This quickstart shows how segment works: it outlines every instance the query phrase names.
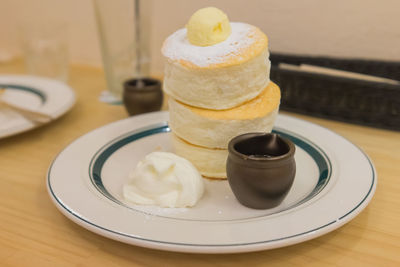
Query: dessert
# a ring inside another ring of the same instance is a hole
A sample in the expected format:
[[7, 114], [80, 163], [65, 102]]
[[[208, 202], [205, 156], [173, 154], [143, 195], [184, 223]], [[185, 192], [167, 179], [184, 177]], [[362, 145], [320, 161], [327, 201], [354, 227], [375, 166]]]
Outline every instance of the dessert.
[[228, 154], [227, 149], [208, 148], [195, 145], [193, 145], [173, 134], [172, 135], [172, 142], [175, 149], [175, 153], [180, 156], [189, 160], [197, 169], [203, 176], [209, 178], [224, 179], [227, 177], [226, 172], [226, 162]]
[[271, 82], [269, 84], [259, 96], [241, 105], [231, 109], [221, 111], [205, 109], [189, 106], [171, 98], [169, 99], [170, 121], [169, 125], [172, 131], [181, 138], [188, 141], [192, 144], [204, 147], [226, 149], [229, 141], [236, 136], [248, 132], [271, 132], [278, 111], [280, 100], [280, 91], [278, 86]]
[[215, 8], [204, 8], [196, 12], [190, 19], [186, 27], [177, 31], [168, 37], [164, 43], [162, 52], [166, 59], [165, 67], [164, 88], [165, 93], [169, 95], [170, 127], [172, 131], [172, 140], [177, 154], [191, 161], [203, 176], [211, 178], [226, 178], [226, 161], [228, 153], [228, 143], [233, 137], [248, 132], [271, 132], [279, 108], [280, 100], [280, 90], [278, 86], [269, 80], [270, 65], [268, 47], [268, 38], [261, 30], [254, 26], [248, 24], [236, 22], [229, 22], [228, 17], [221, 11]]
[[163, 207], [189, 207], [194, 206], [203, 194], [204, 186], [201, 176], [194, 166], [187, 160], [172, 153], [164, 152], [152, 152], [146, 156], [143, 160], [139, 162], [135, 169], [131, 172], [129, 182], [123, 186], [123, 194], [126, 200], [137, 204], [148, 205], [155, 205]]
[[268, 47], [268, 39], [258, 28], [244, 23], [230, 23], [232, 32], [226, 40], [210, 46], [200, 46], [194, 45], [187, 40], [188, 30], [181, 29], [169, 36], [163, 45], [162, 52], [166, 59], [163, 88], [168, 95], [188, 105], [216, 110], [227, 109], [237, 106], [257, 96], [266, 87], [269, 82], [270, 65]]

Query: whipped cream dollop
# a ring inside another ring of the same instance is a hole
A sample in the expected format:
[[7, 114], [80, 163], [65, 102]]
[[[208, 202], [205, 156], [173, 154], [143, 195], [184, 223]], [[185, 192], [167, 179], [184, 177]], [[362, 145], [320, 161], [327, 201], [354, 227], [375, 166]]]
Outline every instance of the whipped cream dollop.
[[194, 166], [187, 160], [172, 153], [166, 152], [152, 152], [139, 162], [134, 170], [130, 174], [129, 181], [123, 187], [123, 194], [125, 199], [137, 204], [148, 205], [155, 205], [163, 207], [176, 208], [190, 207], [195, 205], [202, 196], [204, 191], [204, 183], [202, 177]]

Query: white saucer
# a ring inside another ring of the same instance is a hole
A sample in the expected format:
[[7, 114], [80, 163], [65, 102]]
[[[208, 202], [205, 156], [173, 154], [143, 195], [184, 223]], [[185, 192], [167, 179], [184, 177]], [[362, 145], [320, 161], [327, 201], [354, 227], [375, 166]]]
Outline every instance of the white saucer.
[[366, 207], [375, 192], [377, 179], [374, 167], [369, 159], [361, 150], [339, 135], [317, 125], [287, 116], [279, 115], [276, 124], [275, 131], [292, 140], [296, 145], [296, 156], [297, 172], [294, 184], [287, 197], [279, 207], [269, 210], [253, 210], [240, 205], [232, 194], [227, 181], [206, 181], [206, 193], [194, 208], [172, 209], [134, 205], [126, 202], [122, 196], [122, 184], [128, 179], [128, 174], [145, 155], [155, 150], [172, 151], [172, 147], [169, 139], [168, 112], [157, 112], [130, 118], [110, 124], [95, 130], [79, 138], [62, 151], [55, 159], [48, 171], [48, 190], [52, 200], [62, 213], [78, 224], [96, 233], [122, 242], [145, 247], [173, 251], [200, 253], [235, 253], [270, 249], [302, 242], [325, 234], [341, 226], [352, 219]]
[[[75, 95], [72, 89], [64, 83], [54, 80], [34, 76], [22, 75], [0, 75], [0, 88], [5, 88], [7, 89], [2, 98], [5, 98], [9, 102], [21, 107], [28, 108], [29, 110], [42, 112], [49, 115], [54, 119], [58, 118], [69, 110], [75, 102]], [[17, 112], [7, 108], [0, 107], [0, 138], [2, 138], [13, 135], [33, 129], [39, 125], [25, 118]]]

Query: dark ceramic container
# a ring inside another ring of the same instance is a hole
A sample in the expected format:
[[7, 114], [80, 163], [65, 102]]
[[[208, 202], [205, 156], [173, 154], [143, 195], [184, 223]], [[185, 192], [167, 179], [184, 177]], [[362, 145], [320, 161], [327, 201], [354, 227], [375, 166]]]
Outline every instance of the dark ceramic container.
[[227, 175], [229, 183], [234, 194], [240, 203], [248, 207], [256, 209], [267, 209], [275, 207], [281, 203], [289, 191], [293, 183], [296, 171], [296, 166], [294, 158], [295, 150], [295, 146], [292, 142], [273, 133], [248, 133], [233, 138], [228, 145]]
[[161, 84], [160, 80], [149, 78], [141, 78], [142, 86], [138, 86], [138, 80], [136, 79], [127, 80], [124, 84], [123, 98], [123, 102], [126, 109], [130, 116], [135, 115], [143, 113], [156, 111], [160, 110], [163, 102], [163, 94], [161, 88]]

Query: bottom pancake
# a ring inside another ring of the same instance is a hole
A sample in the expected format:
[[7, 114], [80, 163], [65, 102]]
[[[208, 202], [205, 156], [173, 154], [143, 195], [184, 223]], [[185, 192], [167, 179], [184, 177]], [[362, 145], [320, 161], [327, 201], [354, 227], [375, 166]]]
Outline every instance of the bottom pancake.
[[188, 160], [197, 168], [201, 175], [207, 178], [216, 179], [227, 179], [226, 170], [226, 162], [228, 154], [228, 150], [224, 149], [212, 149], [193, 145], [183, 140], [173, 133], [171, 133], [171, 137], [173, 145], [175, 149], [175, 153], [180, 156]]

